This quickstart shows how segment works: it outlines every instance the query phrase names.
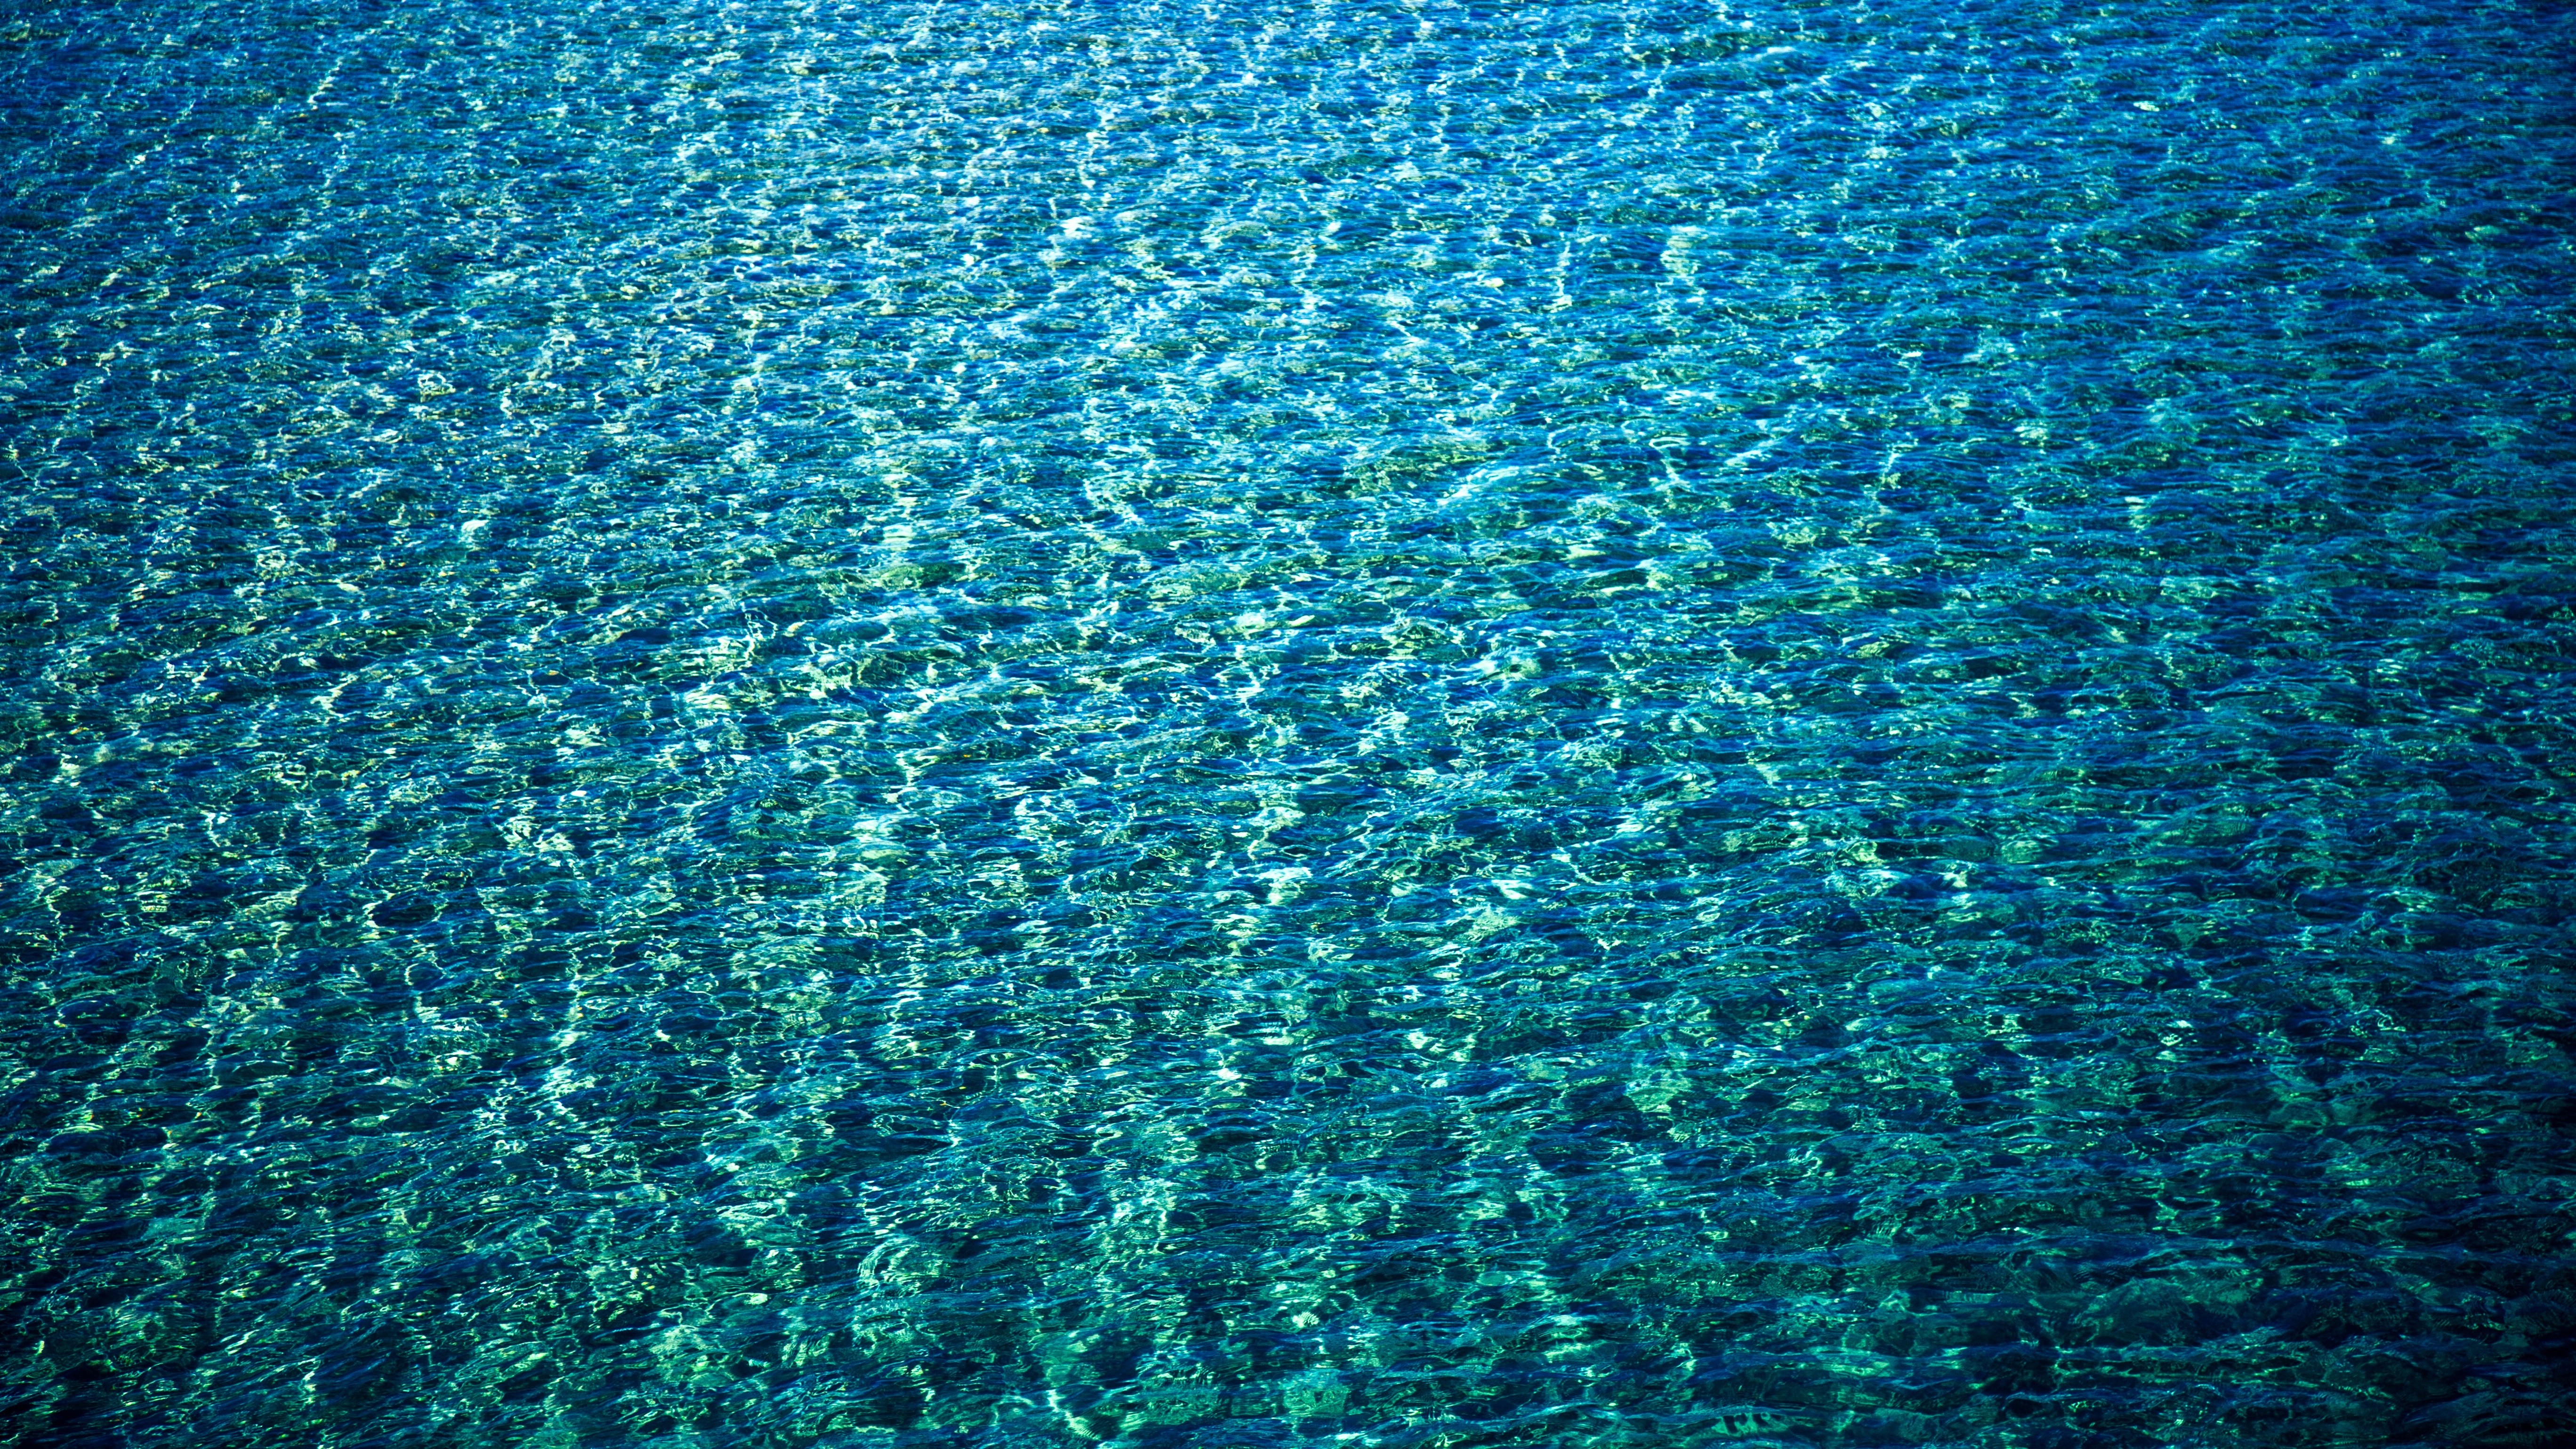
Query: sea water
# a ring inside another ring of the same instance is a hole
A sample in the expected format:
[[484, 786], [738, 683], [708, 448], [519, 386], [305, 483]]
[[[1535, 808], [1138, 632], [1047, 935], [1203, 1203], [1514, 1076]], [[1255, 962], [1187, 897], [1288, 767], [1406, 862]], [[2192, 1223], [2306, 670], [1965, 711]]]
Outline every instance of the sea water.
[[2527, 3], [1162, 3], [453, 0], [11, 1], [0, 18], [0, 627], [0, 1423], [24, 1446], [775, 1446], [779, 1449], [2556, 1445], [2576, 1423], [2569, 1091], [2576, 739], [2569, 11]]

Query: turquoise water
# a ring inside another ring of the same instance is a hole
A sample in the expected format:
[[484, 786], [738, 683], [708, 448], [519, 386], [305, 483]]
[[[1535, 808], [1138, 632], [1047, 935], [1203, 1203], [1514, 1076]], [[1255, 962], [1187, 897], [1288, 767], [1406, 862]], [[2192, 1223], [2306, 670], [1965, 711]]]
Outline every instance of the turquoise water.
[[2576, 1425], [2570, 922], [2576, 922], [2570, 11], [2536, 4], [1138, 4], [7, 3], [0, 5], [0, 623], [0, 1430], [21, 1445], [1251, 1449], [1255, 1446], [2548, 1446]]

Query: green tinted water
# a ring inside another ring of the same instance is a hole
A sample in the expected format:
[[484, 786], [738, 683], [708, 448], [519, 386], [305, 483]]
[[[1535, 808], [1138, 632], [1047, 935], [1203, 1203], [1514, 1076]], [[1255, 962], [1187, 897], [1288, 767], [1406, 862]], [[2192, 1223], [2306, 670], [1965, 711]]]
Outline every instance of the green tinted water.
[[1188, 1447], [2564, 1444], [2576, 1286], [2567, 1270], [2571, 749], [2566, 11], [2516, 5], [1657, 5], [361, 4], [19, 4], [1, 22], [0, 426], [6, 426], [0, 1053], [0, 1413], [25, 1445]]

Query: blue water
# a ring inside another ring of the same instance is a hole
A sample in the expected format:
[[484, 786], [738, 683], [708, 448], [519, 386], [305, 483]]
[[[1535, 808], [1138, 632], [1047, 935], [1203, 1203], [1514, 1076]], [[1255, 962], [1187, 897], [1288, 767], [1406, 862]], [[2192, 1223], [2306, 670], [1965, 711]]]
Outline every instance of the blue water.
[[2576, 1442], [2576, 1153], [2570, 1153], [2576, 757], [2571, 11], [2524, 3], [1204, 4], [0, 0], [0, 1151], [0, 1434], [23, 1446], [933, 1449], [1576, 1446], [2556, 1446]]

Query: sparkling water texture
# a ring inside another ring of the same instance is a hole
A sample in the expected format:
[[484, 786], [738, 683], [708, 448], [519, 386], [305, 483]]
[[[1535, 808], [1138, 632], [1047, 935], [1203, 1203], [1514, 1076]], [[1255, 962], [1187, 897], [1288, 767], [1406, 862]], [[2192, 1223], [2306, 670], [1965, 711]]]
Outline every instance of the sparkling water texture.
[[1077, 1449], [1828, 1446], [2564, 1446], [2576, 1441], [2571, 922], [2576, 922], [2576, 363], [2569, 358], [2576, 13], [2541, 3], [1475, 3], [653, 0], [0, 0], [0, 768], [0, 1439], [48, 1449]]

